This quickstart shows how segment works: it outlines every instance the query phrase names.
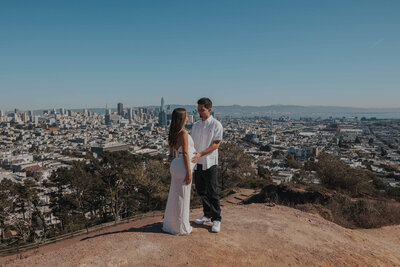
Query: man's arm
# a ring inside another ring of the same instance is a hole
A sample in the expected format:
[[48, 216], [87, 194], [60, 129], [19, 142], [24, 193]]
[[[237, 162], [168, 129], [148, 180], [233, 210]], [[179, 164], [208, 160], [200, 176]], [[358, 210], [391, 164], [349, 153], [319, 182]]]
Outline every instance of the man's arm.
[[221, 142], [221, 140], [216, 140], [206, 149], [201, 152], [195, 152], [195, 156], [192, 158], [192, 162], [195, 163], [197, 163], [200, 158], [201, 157], [211, 153], [215, 150], [218, 149]]

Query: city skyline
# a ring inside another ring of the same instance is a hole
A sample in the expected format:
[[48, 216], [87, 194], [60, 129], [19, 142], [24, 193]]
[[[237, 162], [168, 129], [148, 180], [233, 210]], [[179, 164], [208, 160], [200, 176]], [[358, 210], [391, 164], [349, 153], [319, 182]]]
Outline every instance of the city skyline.
[[[35, 109], [18, 106], [14, 106], [13, 108], [9, 109], [5, 109], [0, 106], [0, 111], [8, 113], [22, 112], [41, 111], [55, 111], [59, 114], [59, 110], [62, 109], [66, 111], [70, 110], [74, 111], [83, 110], [104, 110], [105, 113], [107, 110], [114, 111], [120, 116], [119, 107], [121, 103], [122, 110], [125, 110], [139, 108], [152, 108], [161, 109], [162, 105], [156, 103], [151, 105], [141, 105], [137, 106], [126, 104], [120, 101], [110, 104], [106, 103], [105, 107], [85, 106], [85, 105], [77, 107], [65, 106], [59, 106], [43, 107]], [[289, 107], [306, 108], [314, 108], [327, 109], [328, 112], [330, 108], [331, 109], [339, 109], [341, 108], [359, 110], [372, 110], [370, 111], [379, 110], [387, 110], [395, 112], [400, 112], [400, 107], [364, 107], [350, 106], [328, 105], [286, 105], [282, 104], [268, 105], [248, 105], [233, 104], [229, 105], [213, 105], [213, 109], [216, 108], [242, 107], [245, 108], [247, 107], [252, 108], [274, 108], [272, 107], [281, 108]], [[197, 104], [196, 103], [197, 99], [194, 103], [178, 104], [180, 103], [171, 103], [165, 102], [165, 98], [161, 97], [162, 100], [164, 100], [164, 108], [168, 106], [177, 107], [191, 107], [196, 108]], [[157, 102], [160, 102], [159, 98]]]
[[235, 105], [265, 106], [272, 105], [333, 106], [380, 108], [400, 108], [400, 79], [398, 73], [400, 58], [400, 37], [397, 33], [400, 23], [398, 12], [400, 5], [399, 1], [363, 1], [359, 3], [344, 1], [327, 2], [314, 1], [291, 3], [256, 1], [249, 3], [228, 1], [193, 3], [164, 2], [154, 3], [139, 3], [121, 2], [117, 5], [105, 1], [87, 2], [28, 2], [21, 5], [13, 1], [1, 1], [0, 6], [0, 22], [7, 27], [0, 27], [0, 109], [11, 110], [17, 107], [28, 110], [62, 107], [73, 109], [88, 107], [98, 108], [122, 102], [128, 106], [157, 106], [160, 100], [154, 95], [163, 95], [168, 103], [194, 104], [200, 97], [209, 96], [217, 106]]

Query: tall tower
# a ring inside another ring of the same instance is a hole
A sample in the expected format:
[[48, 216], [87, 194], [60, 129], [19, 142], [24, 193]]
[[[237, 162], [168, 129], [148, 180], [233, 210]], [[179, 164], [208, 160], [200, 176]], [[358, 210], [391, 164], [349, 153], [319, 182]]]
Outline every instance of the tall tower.
[[118, 103], [117, 110], [118, 108], [118, 115], [123, 116], [124, 114], [123, 108], [123, 104], [122, 103]]
[[105, 116], [105, 124], [109, 124], [110, 121], [111, 111], [108, 107], [106, 103]]
[[164, 99], [162, 96], [161, 101], [161, 111], [164, 111]]
[[167, 124], [167, 114], [165, 110], [164, 103], [165, 105], [164, 100], [164, 99], [162, 96], [161, 101], [161, 105], [159, 115], [159, 125], [162, 126], [166, 126]]
[[128, 118], [131, 123], [134, 119], [134, 109], [132, 108], [128, 108], [127, 111]]

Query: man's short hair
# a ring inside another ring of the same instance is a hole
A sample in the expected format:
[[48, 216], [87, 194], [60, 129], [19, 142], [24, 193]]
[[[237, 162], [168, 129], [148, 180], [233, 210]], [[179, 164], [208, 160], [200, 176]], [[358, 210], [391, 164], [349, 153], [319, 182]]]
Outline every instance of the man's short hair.
[[208, 98], [205, 97], [200, 99], [197, 102], [198, 105], [204, 105], [204, 107], [208, 109], [211, 108], [212, 108], [212, 101]]

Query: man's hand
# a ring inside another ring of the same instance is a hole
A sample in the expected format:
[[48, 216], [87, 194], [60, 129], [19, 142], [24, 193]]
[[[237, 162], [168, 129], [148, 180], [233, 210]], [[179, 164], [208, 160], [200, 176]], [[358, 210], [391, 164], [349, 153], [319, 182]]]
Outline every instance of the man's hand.
[[192, 163], [197, 163], [201, 156], [201, 154], [197, 152], [194, 152], [195, 155], [192, 159]]

